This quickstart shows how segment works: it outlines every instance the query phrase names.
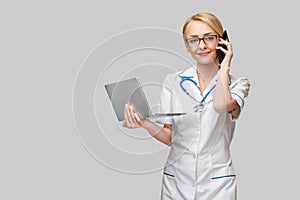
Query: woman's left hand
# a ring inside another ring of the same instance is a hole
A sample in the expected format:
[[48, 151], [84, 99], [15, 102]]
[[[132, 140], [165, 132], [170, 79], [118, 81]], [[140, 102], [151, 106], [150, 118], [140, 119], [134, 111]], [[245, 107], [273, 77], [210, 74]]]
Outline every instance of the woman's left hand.
[[223, 44], [226, 45], [227, 49], [227, 50], [220, 46], [217, 46], [216, 49], [218, 49], [225, 53], [225, 56], [223, 60], [220, 64], [221, 69], [224, 70], [225, 70], [229, 72], [231, 62], [233, 55], [232, 44], [228, 41], [221, 38], [220, 39], [219, 44]]

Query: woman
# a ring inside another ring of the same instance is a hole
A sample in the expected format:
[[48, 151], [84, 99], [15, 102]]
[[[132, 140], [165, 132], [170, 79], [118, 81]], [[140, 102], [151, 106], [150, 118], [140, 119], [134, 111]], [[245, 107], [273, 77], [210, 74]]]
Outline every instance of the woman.
[[[250, 84], [246, 78], [236, 78], [229, 74], [231, 61], [233, 56], [232, 45], [228, 40], [224, 40], [220, 37], [223, 33], [223, 26], [217, 17], [210, 13], [198, 13], [188, 18], [183, 27], [183, 37], [186, 48], [196, 62], [196, 66], [180, 72], [169, 74], [165, 80], [161, 95], [161, 112], [166, 113], [184, 112], [186, 115], [162, 118], [157, 122], [164, 123], [162, 127], [149, 120], [142, 120], [131, 105], [125, 105], [124, 113], [125, 117], [123, 127], [134, 128], [140, 127], [144, 128], [154, 137], [165, 144], [170, 145], [171, 149], [165, 167], [161, 195], [162, 200], [172, 199], [201, 200], [236, 200], [236, 183], [235, 174], [230, 154], [230, 145], [233, 135], [236, 121], [244, 105], [244, 98], [248, 95]], [[216, 50], [226, 53], [223, 61], [219, 63]], [[226, 49], [217, 45], [219, 45], [226, 45]]]

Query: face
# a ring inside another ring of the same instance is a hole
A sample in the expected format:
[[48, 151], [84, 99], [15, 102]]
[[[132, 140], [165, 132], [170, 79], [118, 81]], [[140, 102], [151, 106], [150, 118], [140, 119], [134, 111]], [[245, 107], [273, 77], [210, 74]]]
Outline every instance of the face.
[[[210, 26], [205, 23], [201, 21], [198, 21], [194, 20], [196, 21], [191, 21], [187, 26], [185, 32], [185, 36], [188, 40], [185, 44], [188, 52], [190, 52], [192, 57], [196, 60], [198, 64], [205, 65], [214, 64], [212, 63], [217, 63], [216, 48], [218, 44], [218, 39], [219, 41], [217, 34]], [[204, 38], [200, 41], [195, 38]]]

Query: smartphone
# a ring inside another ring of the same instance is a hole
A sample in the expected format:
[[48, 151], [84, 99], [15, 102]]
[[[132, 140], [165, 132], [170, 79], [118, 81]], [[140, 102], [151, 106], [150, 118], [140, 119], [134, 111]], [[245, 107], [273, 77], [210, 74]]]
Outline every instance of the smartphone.
[[[220, 65], [223, 60], [225, 56], [225, 53], [221, 50], [217, 49], [216, 52], [218, 59]], [[221, 37], [222, 39], [230, 41], [229, 40], [228, 35], [226, 30], [224, 30], [223, 35]], [[226, 45], [222, 44], [217, 45], [220, 46], [227, 50], [227, 49]]]

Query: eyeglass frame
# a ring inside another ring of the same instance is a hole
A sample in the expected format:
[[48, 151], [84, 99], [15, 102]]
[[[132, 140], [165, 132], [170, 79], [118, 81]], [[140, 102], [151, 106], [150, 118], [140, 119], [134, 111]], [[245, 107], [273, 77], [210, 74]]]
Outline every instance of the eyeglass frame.
[[[190, 47], [194, 47], [200, 44], [201, 40], [203, 40], [204, 44], [209, 45], [205, 42], [204, 38], [211, 36], [214, 36], [217, 40], [219, 36], [216, 34], [212, 35], [207, 35], [203, 37], [189, 37], [191, 38], [184, 37], [185, 42], [187, 42], [187, 43]], [[189, 44], [188, 40], [190, 39], [198, 39], [198, 42], [194, 45]]]

